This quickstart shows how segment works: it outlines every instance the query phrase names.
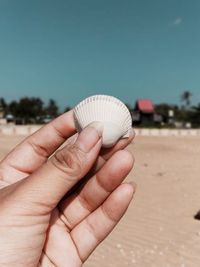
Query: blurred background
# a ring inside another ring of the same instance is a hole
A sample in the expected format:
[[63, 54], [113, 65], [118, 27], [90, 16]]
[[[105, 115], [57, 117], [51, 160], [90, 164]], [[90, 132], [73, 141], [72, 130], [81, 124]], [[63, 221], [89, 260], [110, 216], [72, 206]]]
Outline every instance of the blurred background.
[[[106, 94], [113, 95], [121, 99], [132, 110], [133, 118], [138, 125], [156, 123], [162, 126], [166, 123], [176, 127], [200, 127], [200, 121], [200, 74], [199, 52], [200, 36], [199, 30], [200, 24], [199, 12], [200, 8], [200, 2], [196, 0], [189, 1], [167, 0], [128, 0], [124, 1], [114, 0], [101, 1], [83, 0], [74, 1], [70, 0], [36, 0], [32, 1], [18, 0], [0, 0], [0, 116], [10, 122], [13, 121], [19, 124], [30, 123], [44, 123], [78, 103], [81, 99], [94, 94]], [[151, 113], [148, 119], [140, 113]], [[138, 100], [148, 100], [144, 102], [135, 103]], [[160, 116], [152, 115], [152, 112]]]
[[0, 159], [4, 157], [10, 150], [26, 136], [62, 113], [69, 110], [81, 100], [93, 94], [106, 94], [115, 96], [123, 101], [130, 110], [137, 136], [134, 142], [128, 148], [136, 157], [135, 167], [127, 179], [136, 181], [138, 188], [136, 196], [127, 213], [110, 237], [96, 251], [84, 266], [91, 267], [103, 266], [114, 267], [130, 266], [145, 267], [199, 267], [200, 232], [199, 227], [200, 211], [199, 198], [200, 178], [200, 74], [200, 0], [126, 0], [122, 1], [118, 0], [0, 0]]

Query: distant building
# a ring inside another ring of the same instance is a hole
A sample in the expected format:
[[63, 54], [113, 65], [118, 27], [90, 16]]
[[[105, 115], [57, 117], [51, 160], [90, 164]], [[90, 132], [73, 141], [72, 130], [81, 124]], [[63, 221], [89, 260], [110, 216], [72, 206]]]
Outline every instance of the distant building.
[[137, 111], [140, 115], [140, 120], [144, 123], [148, 122], [152, 122], [153, 120], [154, 113], [155, 111], [154, 106], [151, 100], [145, 99], [140, 99], [136, 101], [135, 107], [135, 111]]
[[158, 114], [156, 114], [154, 105], [152, 101], [148, 99], [140, 99], [136, 101], [135, 106], [135, 107], [132, 113], [133, 123], [136, 124], [141, 124], [148, 125], [156, 123], [161, 123], [162, 121], [162, 116]]

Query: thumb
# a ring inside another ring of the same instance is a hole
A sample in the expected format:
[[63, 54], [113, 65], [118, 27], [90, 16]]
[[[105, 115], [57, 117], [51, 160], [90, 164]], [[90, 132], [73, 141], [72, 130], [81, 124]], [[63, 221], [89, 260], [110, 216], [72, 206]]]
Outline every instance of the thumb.
[[38, 210], [38, 206], [44, 207], [45, 212], [51, 211], [71, 188], [83, 177], [87, 174], [96, 160], [100, 151], [102, 142], [101, 138], [103, 129], [103, 125], [99, 122], [95, 122], [86, 127], [80, 134], [74, 144], [68, 144], [62, 149], [58, 151], [39, 169], [33, 174], [23, 181], [21, 183], [16, 193], [22, 196], [24, 202], [25, 200], [27, 205], [32, 207], [36, 206], [36, 211]]

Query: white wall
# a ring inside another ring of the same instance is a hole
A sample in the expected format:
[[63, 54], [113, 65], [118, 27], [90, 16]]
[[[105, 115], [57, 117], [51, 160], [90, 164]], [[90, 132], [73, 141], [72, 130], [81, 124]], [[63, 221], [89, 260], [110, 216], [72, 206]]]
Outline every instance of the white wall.
[[[146, 129], [148, 128], [138, 129], [136, 127], [135, 131], [138, 136], [200, 136], [200, 129]], [[31, 134], [38, 130], [41, 126], [35, 125], [28, 125], [24, 126], [18, 125], [0, 125], [0, 134], [5, 135], [19, 135], [26, 136]]]

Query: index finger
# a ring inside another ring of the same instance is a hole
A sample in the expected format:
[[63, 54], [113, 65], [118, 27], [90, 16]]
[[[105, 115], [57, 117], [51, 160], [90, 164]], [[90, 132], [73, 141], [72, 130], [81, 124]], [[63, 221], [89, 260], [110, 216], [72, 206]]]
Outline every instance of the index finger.
[[18, 170], [22, 174], [26, 175], [31, 173], [41, 166], [48, 158], [51, 154], [55, 152], [60, 146], [60, 145], [64, 143], [68, 137], [72, 136], [76, 131], [73, 116], [73, 112], [72, 110], [68, 112], [63, 114], [52, 121], [48, 124], [39, 129], [37, 132], [28, 137], [13, 149], [2, 162], [3, 167], [8, 165], [12, 169]]

